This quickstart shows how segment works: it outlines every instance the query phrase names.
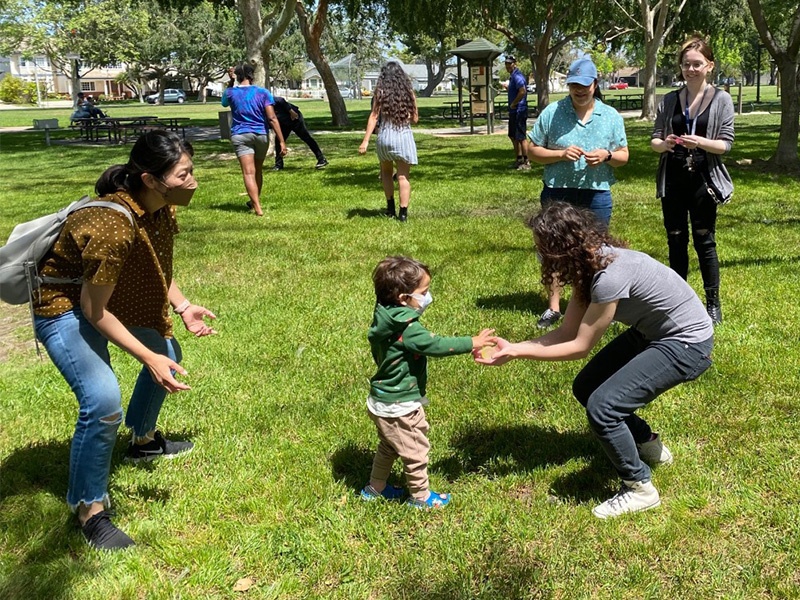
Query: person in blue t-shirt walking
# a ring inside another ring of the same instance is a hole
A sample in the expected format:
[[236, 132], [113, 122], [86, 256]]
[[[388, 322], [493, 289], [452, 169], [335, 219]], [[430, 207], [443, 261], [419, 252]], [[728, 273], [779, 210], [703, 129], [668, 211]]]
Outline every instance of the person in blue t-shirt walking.
[[[231, 140], [241, 167], [245, 186], [249, 199], [246, 205], [258, 216], [263, 216], [260, 198], [263, 181], [263, 164], [268, 151], [267, 121], [273, 129], [280, 148], [275, 154], [286, 155], [285, 141], [273, 107], [274, 101], [272, 94], [264, 88], [253, 85], [254, 71], [252, 65], [244, 63], [234, 68], [229, 68], [230, 80], [221, 101], [223, 107], [230, 107], [232, 116]], [[234, 75], [238, 86], [234, 88]]]
[[527, 101], [527, 81], [525, 77], [517, 66], [517, 59], [512, 55], [506, 55], [505, 66], [510, 75], [508, 87], [508, 112], [509, 116], [508, 131], [508, 136], [512, 141], [515, 151], [516, 161], [512, 168], [519, 170], [530, 170], [530, 165], [527, 154], [527, 134], [526, 123], [528, 114]]

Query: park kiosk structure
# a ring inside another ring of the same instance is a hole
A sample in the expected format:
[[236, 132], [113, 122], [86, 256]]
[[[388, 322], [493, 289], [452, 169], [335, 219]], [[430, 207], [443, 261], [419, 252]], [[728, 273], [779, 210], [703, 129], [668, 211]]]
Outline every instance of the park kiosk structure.
[[[475, 133], [474, 122], [475, 114], [485, 114], [487, 121], [487, 133], [494, 133], [494, 91], [491, 86], [492, 78], [493, 62], [503, 53], [498, 47], [487, 40], [480, 37], [459, 45], [448, 53], [467, 62], [469, 74], [468, 85], [470, 108], [469, 112], [471, 133]], [[459, 114], [462, 101], [462, 80], [459, 68]]]

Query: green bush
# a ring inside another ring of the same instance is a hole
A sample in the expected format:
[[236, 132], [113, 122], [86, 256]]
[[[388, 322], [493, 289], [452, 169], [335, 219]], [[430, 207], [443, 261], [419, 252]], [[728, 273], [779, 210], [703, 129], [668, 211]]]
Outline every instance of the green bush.
[[18, 78], [8, 75], [1, 80], [0, 81], [0, 101], [12, 103], [21, 103], [23, 91], [24, 82]]
[[[26, 82], [9, 74], [0, 81], [0, 101], [18, 104], [36, 104], [37, 100], [36, 86], [36, 82]], [[43, 83], [39, 83], [42, 97], [46, 97], [47, 93], [46, 85]]]

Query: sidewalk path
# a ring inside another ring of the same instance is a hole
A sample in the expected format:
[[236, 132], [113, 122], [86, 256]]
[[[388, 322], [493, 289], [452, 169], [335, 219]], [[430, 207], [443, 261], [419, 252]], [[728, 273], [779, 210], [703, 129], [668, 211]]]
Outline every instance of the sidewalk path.
[[[454, 137], [468, 135], [486, 135], [486, 123], [474, 126], [475, 134], [470, 134], [470, 126], [439, 128], [414, 128], [413, 132], [440, 137]], [[220, 140], [219, 126], [190, 126], [186, 128], [186, 138], [190, 141], [209, 141]], [[363, 135], [363, 131], [356, 130], [346, 131], [313, 130], [311, 135]], [[0, 134], [16, 132], [36, 132], [30, 125], [25, 127], [0, 127]], [[507, 121], [500, 120], [495, 123], [493, 135], [507, 135]], [[641, 111], [623, 111], [619, 113], [626, 119], [639, 117]], [[71, 140], [67, 143], [80, 143], [80, 140]], [[533, 123], [536, 119], [529, 119]], [[55, 139], [53, 143], [58, 143]]]

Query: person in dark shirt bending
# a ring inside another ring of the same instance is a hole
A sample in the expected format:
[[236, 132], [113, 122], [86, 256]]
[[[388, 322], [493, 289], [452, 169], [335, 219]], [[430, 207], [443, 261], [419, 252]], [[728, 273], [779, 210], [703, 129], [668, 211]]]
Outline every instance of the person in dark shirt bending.
[[[301, 111], [297, 106], [290, 103], [284, 98], [276, 96], [274, 98], [274, 109], [285, 141], [292, 131], [306, 144], [316, 157], [317, 161], [315, 168], [319, 170], [325, 168], [328, 163], [318, 144], [311, 135], [306, 126]], [[274, 170], [278, 171], [284, 168], [283, 156], [276, 152]]]

